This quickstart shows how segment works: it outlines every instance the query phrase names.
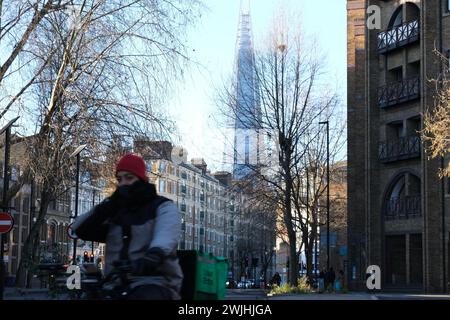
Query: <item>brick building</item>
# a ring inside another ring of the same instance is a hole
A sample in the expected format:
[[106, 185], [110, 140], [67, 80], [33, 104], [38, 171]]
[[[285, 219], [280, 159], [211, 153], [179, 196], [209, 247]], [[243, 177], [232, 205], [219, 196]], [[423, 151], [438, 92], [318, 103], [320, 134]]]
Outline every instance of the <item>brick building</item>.
[[[448, 179], [440, 180], [437, 173], [442, 164], [440, 160], [429, 160], [423, 149], [418, 132], [422, 127], [423, 121], [421, 115], [434, 105], [435, 88], [427, 79], [434, 78], [448, 65], [441, 64], [433, 51], [436, 47], [441, 53], [450, 50], [450, 5], [448, 1], [402, 1], [348, 0], [348, 233], [350, 269], [349, 282], [353, 289], [365, 289], [365, 271], [368, 265], [380, 265], [382, 273], [382, 288], [405, 291], [414, 290], [429, 292], [442, 292], [448, 290], [449, 268], [449, 196]], [[381, 13], [381, 30], [366, 28], [366, 7], [377, 5]]]

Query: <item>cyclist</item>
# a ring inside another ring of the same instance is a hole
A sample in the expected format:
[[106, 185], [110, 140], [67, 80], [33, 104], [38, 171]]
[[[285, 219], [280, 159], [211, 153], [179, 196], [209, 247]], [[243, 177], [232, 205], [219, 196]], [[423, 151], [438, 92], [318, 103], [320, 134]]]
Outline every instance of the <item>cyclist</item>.
[[112, 272], [117, 261], [130, 261], [131, 273], [127, 278], [129, 292], [127, 296], [129, 300], [177, 300], [181, 298], [180, 293], [183, 275], [176, 253], [181, 231], [181, 218], [176, 205], [168, 199], [157, 195], [155, 185], [148, 182], [145, 161], [139, 156], [131, 153], [122, 157], [116, 167], [117, 188], [113, 194], [86, 214], [82, 215], [74, 222], [73, 230], [81, 239], [106, 243], [105, 262], [105, 276]]

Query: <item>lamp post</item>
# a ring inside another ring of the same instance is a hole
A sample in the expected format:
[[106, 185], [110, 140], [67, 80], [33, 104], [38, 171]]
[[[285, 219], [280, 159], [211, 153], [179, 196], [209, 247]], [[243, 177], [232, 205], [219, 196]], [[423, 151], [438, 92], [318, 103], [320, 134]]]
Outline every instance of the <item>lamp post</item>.
[[[75, 220], [78, 216], [78, 208], [79, 188], [79, 184], [80, 164], [80, 155], [81, 151], [85, 149], [87, 145], [80, 145], [70, 156], [70, 158], [76, 156], [76, 181], [75, 202], [75, 212], [74, 218]], [[73, 259], [72, 264], [74, 265], [78, 264], [76, 262], [76, 257], [77, 239], [74, 239], [73, 248]]]
[[[95, 206], [95, 198], [96, 194], [95, 190], [96, 191], [94, 187], [93, 188], [93, 197], [92, 201], [93, 199], [92, 205], [93, 209]], [[94, 241], [92, 241], [91, 252], [92, 256], [94, 256], [94, 245], [95, 247]]]
[[323, 122], [319, 122], [319, 125], [326, 125], [327, 135], [327, 270], [331, 269], [330, 268], [330, 174], [329, 157], [330, 159], [329, 152], [329, 121], [325, 121]]
[[[3, 210], [7, 211], [9, 208], [6, 202], [7, 194], [9, 187], [9, 168], [10, 144], [11, 128], [14, 123], [20, 118], [16, 117], [0, 130], [0, 135], [5, 132], [5, 144], [4, 142], [5, 149], [4, 158], [3, 197]], [[4, 244], [6, 241], [6, 234], [2, 232], [0, 243], [0, 300], [3, 300], [5, 276], [4, 249]]]

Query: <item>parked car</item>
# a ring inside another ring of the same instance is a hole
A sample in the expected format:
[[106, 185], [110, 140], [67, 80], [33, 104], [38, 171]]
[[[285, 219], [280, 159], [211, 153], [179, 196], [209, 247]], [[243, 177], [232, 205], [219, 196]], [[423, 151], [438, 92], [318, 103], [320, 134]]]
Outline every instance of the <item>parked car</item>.
[[238, 288], [242, 289], [246, 289], [255, 288], [255, 281], [253, 279], [249, 279], [249, 280], [240, 281], [237, 286]]

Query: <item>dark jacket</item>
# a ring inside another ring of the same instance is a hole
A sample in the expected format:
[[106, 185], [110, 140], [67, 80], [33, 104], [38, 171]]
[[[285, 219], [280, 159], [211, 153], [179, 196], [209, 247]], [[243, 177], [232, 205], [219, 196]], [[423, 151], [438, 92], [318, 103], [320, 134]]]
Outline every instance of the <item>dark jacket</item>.
[[163, 261], [152, 274], [148, 274], [130, 277], [130, 287], [134, 288], [141, 285], [154, 284], [168, 288], [172, 293], [173, 299], [180, 299], [180, 292], [183, 278], [183, 274], [176, 255], [177, 247], [181, 231], [181, 219], [178, 209], [172, 201], [156, 195], [156, 191], [154, 185], [140, 181], [128, 189], [126, 194], [122, 195], [117, 191], [110, 197], [76, 220], [73, 226], [74, 232], [81, 238], [88, 241], [96, 241], [106, 243], [105, 260], [105, 276], [111, 272], [113, 262], [119, 260], [136, 260], [145, 256], [148, 251], [155, 248], [164, 253]]

